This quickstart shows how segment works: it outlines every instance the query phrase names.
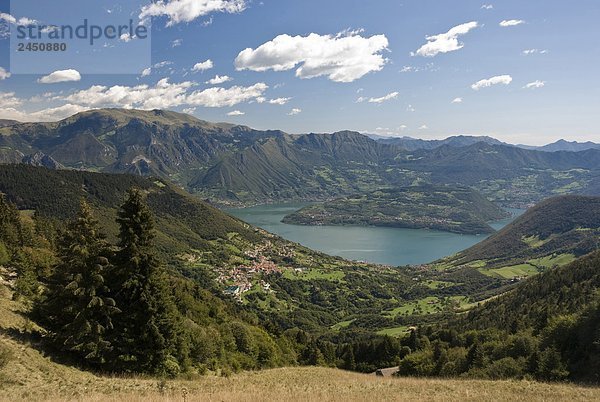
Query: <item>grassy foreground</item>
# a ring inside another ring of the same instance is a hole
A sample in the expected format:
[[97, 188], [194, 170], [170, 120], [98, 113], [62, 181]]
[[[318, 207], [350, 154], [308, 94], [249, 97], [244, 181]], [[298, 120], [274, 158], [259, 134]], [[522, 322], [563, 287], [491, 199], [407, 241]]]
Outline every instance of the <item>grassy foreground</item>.
[[542, 401], [556, 400], [583, 401], [600, 400], [600, 388], [589, 388], [566, 384], [547, 384], [524, 381], [488, 381], [397, 378], [382, 378], [324, 368], [285, 368], [254, 372], [248, 372], [228, 377], [206, 376], [188, 380], [163, 381], [146, 378], [116, 378], [100, 377], [52, 361], [30, 345], [28, 340], [35, 327], [23, 316], [23, 307], [7, 298], [7, 289], [0, 285], [0, 336], [0, 346], [9, 351], [8, 363], [0, 370], [0, 401], [17, 401], [197, 401], [345, 401], [410, 400], [447, 401]]

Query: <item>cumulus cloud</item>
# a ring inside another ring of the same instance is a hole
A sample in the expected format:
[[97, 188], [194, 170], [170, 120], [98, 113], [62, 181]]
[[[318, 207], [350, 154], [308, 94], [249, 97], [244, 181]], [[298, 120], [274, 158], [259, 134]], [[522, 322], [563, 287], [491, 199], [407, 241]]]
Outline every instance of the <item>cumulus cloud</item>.
[[189, 108], [185, 108], [181, 111], [184, 113], [192, 115], [195, 113], [196, 109], [195, 107], [191, 107]]
[[525, 21], [523, 20], [511, 19], [513, 20], [504, 20], [499, 23], [500, 26], [503, 27], [510, 27], [520, 25], [525, 23]]
[[294, 108], [287, 114], [290, 116], [292, 116], [300, 114], [302, 111], [302, 110], [298, 108]]
[[235, 61], [235, 65], [238, 70], [249, 70], [261, 72], [270, 70], [279, 71], [286, 71], [296, 68], [296, 76], [303, 79], [307, 79], [324, 76], [335, 82], [352, 82], [371, 72], [380, 71], [387, 61], [381, 53], [387, 49], [388, 41], [385, 35], [376, 35], [369, 37], [362, 37], [359, 30], [332, 35], [321, 35], [313, 33], [307, 36], [291, 36], [286, 34], [280, 35], [254, 49], [248, 48], [239, 53]]
[[200, 72], [208, 70], [213, 68], [214, 65], [213, 64], [212, 60], [209, 59], [205, 61], [197, 63], [193, 66], [192, 71]]
[[451, 28], [448, 32], [436, 35], [426, 37], [428, 42], [417, 50], [414, 54], [425, 57], [433, 57], [440, 53], [445, 53], [459, 50], [463, 48], [464, 44], [458, 40], [458, 37], [466, 34], [479, 26], [477, 22], [474, 21], [466, 23]]
[[0, 92], [0, 108], [10, 108], [20, 106], [23, 102], [22, 100], [16, 97], [14, 92]]
[[171, 26], [179, 23], [190, 22], [198, 18], [209, 14], [218, 12], [227, 13], [238, 13], [244, 11], [246, 4], [246, 0], [161, 0], [142, 7], [139, 17], [142, 21], [151, 17], [166, 16], [168, 19], [167, 26]]
[[1, 20], [9, 24], [16, 25], [21, 25], [26, 26], [36, 24], [37, 22], [36, 20], [25, 17], [22, 17], [18, 19], [11, 15], [6, 13], [0, 13], [0, 20]]
[[481, 6], [481, 9], [490, 10], [494, 8], [492, 4], [485, 4]]
[[149, 76], [151, 74], [152, 70], [151, 68], [147, 68], [142, 71], [141, 76], [144, 77]]
[[535, 81], [527, 84], [522, 88], [527, 89], [534, 89], [541, 88], [545, 86], [545, 81], [537, 80]]
[[374, 103], [379, 104], [392, 100], [397, 99], [399, 95], [399, 92], [392, 92], [384, 96], [376, 98], [373, 97], [369, 98], [363, 97], [359, 97], [356, 102], [359, 103], [367, 101], [370, 103]]
[[232, 78], [226, 75], [222, 76], [216, 75], [215, 77], [211, 79], [206, 82], [207, 84], [216, 85], [217, 85], [233, 80]]
[[424, 125], [421, 126], [417, 129], [422, 130], [427, 130], [429, 127], [428, 126], [424, 124]]
[[87, 89], [78, 91], [64, 98], [68, 102], [96, 108], [99, 107], [120, 107], [127, 108], [156, 109], [168, 108], [185, 104], [188, 89], [194, 85], [189, 81], [176, 84], [170, 83], [167, 78], [163, 78], [154, 86], [143, 85], [133, 86], [124, 86], [116, 85], [111, 87], [95, 85]]
[[503, 75], [499, 76], [495, 76], [488, 79], [484, 79], [479, 81], [475, 83], [471, 86], [472, 89], [477, 91], [483, 88], [492, 87], [490, 86], [501, 84], [505, 85], [509, 85], [512, 81], [512, 77], [509, 75]]
[[[79, 105], [67, 104], [61, 106], [48, 108], [29, 113], [17, 109], [13, 107], [3, 107], [1, 99], [0, 102], [0, 119], [11, 119], [26, 122], [36, 122], [57, 121], [83, 111], [89, 110], [90, 109]], [[0, 93], [0, 98], [3, 96]]]
[[48, 84], [58, 83], [65, 82], [80, 81], [81, 77], [80, 73], [76, 70], [72, 69], [66, 70], [59, 70], [52, 73], [37, 80], [39, 83]]
[[234, 106], [240, 103], [255, 100], [263, 95], [263, 94], [269, 87], [263, 83], [258, 83], [248, 87], [236, 86], [227, 89], [216, 87], [194, 92], [188, 96], [186, 100], [188, 104], [207, 107], [217, 107]]
[[0, 81], [9, 78], [11, 75], [12, 74], [4, 69], [5, 68], [0, 67]]
[[176, 39], [171, 42], [171, 47], [173, 48], [181, 46], [183, 42], [183, 39]]
[[461, 103], [463, 102], [463, 98], [459, 97], [455, 98], [454, 98], [451, 103], [456, 104]]
[[245, 115], [245, 112], [239, 111], [240, 110], [235, 110], [228, 113], [226, 114], [229, 116], [241, 116]]

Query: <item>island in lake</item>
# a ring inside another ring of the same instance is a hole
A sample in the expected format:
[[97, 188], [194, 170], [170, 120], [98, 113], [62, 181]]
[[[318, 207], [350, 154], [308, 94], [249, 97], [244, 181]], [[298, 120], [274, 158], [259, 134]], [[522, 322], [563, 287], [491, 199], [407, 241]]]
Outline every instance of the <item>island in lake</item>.
[[358, 194], [308, 206], [284, 217], [283, 223], [303, 225], [353, 225], [425, 229], [432, 229], [462, 234], [485, 234], [495, 232], [488, 223], [511, 216], [508, 212], [488, 200], [482, 195], [467, 187], [422, 185], [398, 188], [387, 188], [364, 194]]

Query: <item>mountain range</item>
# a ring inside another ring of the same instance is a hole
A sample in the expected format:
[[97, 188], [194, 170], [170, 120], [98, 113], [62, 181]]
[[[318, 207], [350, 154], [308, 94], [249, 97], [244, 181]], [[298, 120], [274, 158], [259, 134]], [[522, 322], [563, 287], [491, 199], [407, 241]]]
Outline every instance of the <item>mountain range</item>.
[[600, 149], [589, 149], [579, 152], [543, 152], [506, 145], [490, 138], [457, 137], [428, 148], [407, 150], [400, 144], [377, 141], [356, 132], [346, 131], [329, 134], [290, 135], [278, 130], [264, 131], [223, 123], [217, 124], [199, 120], [189, 115], [159, 110], [148, 111], [113, 109], [104, 109], [84, 112], [55, 123], [31, 123], [13, 124], [0, 128], [0, 163], [24, 163], [53, 168], [61, 167], [111, 173], [127, 173], [156, 176], [170, 180], [192, 192], [219, 203], [249, 203], [300, 200], [321, 200], [375, 190], [387, 186], [405, 186], [421, 182], [433, 184], [454, 184], [471, 186], [493, 201], [509, 206], [524, 206], [556, 194], [594, 192], [600, 169]]

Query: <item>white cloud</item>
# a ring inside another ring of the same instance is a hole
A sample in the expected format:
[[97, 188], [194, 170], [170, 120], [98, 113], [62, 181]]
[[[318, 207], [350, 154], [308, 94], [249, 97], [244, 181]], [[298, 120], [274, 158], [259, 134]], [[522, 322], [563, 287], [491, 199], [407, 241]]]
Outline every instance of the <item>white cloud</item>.
[[192, 115], [195, 113], [196, 109], [195, 107], [188, 107], [190, 108], [185, 108], [181, 111], [184, 113]]
[[240, 103], [255, 100], [263, 95], [263, 94], [269, 87], [263, 83], [258, 83], [248, 87], [234, 86], [228, 89], [216, 87], [194, 92], [187, 97], [187, 103], [197, 106], [214, 107], [234, 106]]
[[356, 102], [359, 103], [366, 101], [370, 103], [375, 103], [380, 104], [390, 100], [397, 99], [399, 95], [399, 92], [393, 92], [381, 97], [375, 98], [372, 97], [368, 99], [364, 97], [359, 97]]
[[472, 89], [477, 91], [483, 88], [491, 87], [491, 86], [500, 84], [507, 85], [512, 82], [512, 77], [509, 75], [503, 75], [499, 76], [495, 76], [488, 79], [484, 79], [477, 82], [471, 86]]
[[287, 97], [279, 97], [281, 98], [272, 99], [268, 100], [268, 103], [271, 104], [280, 105], [284, 105], [288, 103], [292, 98]]
[[95, 108], [98, 107], [115, 107], [149, 109], [165, 109], [186, 104], [186, 97], [188, 89], [194, 85], [192, 82], [184, 82], [176, 84], [169, 83], [168, 78], [163, 78], [155, 86], [141, 85], [131, 87], [117, 85], [110, 87], [96, 85], [86, 89], [78, 91], [61, 99], [73, 103]]
[[268, 70], [285, 71], [296, 68], [296, 76], [303, 79], [307, 79], [324, 76], [335, 82], [352, 82], [371, 72], [380, 71], [387, 61], [381, 53], [387, 49], [388, 41], [385, 35], [377, 35], [369, 37], [362, 37], [359, 30], [332, 35], [321, 35], [313, 33], [307, 36], [298, 36], [280, 35], [255, 49], [248, 48], [239, 53], [235, 61], [235, 65], [238, 70], [249, 70], [263, 72]]
[[485, 4], [481, 6], [481, 9], [490, 10], [494, 8], [492, 4]]
[[171, 42], [171, 47], [173, 48], [181, 46], [183, 42], [183, 39], [176, 39]]
[[462, 97], [458, 97], [454, 99], [453, 99], [451, 103], [456, 104], [461, 103], [463, 102], [463, 98]]
[[165, 60], [154, 64], [153, 67], [153, 68], [158, 69], [166, 67], [174, 64], [173, 62], [168, 60]]
[[229, 116], [241, 116], [245, 115], [245, 112], [239, 111], [240, 110], [235, 110], [228, 113], [226, 114]]
[[226, 75], [222, 76], [216, 75], [215, 77], [211, 79], [206, 82], [207, 84], [216, 85], [217, 85], [233, 80], [232, 78]]
[[420, 130], [427, 130], [429, 127], [427, 125], [423, 125], [418, 128]]
[[9, 24], [26, 26], [36, 24], [38, 20], [31, 19], [26, 17], [22, 17], [18, 19], [11, 15], [6, 13], [0, 13], [0, 20], [2, 20]]
[[207, 61], [197, 63], [193, 66], [192, 70], [195, 71], [205, 71], [213, 68], [214, 65], [213, 64], [212, 60], [208, 59]]
[[80, 73], [76, 70], [72, 69], [66, 70], [59, 70], [52, 73], [37, 80], [39, 83], [48, 84], [58, 83], [65, 82], [80, 81], [81, 77]]
[[294, 108], [287, 114], [290, 116], [292, 116], [300, 114], [302, 111], [302, 110], [298, 108]]
[[0, 108], [10, 108], [20, 106], [23, 102], [22, 100], [16, 97], [14, 92], [0, 92]]
[[408, 105], [406, 110], [409, 112], [414, 112], [417, 110], [410, 104]]
[[503, 27], [510, 27], [520, 25], [525, 23], [525, 21], [523, 20], [511, 19], [513, 20], [504, 20], [499, 23], [500, 26]]
[[548, 53], [548, 50], [544, 49], [527, 49], [522, 52], [525, 55], [540, 54], [544, 54]]
[[168, 18], [167, 26], [171, 26], [179, 23], [190, 22], [198, 18], [215, 12], [232, 13], [238, 13], [244, 11], [246, 4], [246, 0], [161, 0], [142, 7], [139, 17], [142, 21], [150, 17], [167, 16]]
[[124, 33], [118, 38], [122, 41], [127, 43], [136, 38], [136, 35], [132, 36], [128, 33]]
[[466, 34], [473, 29], [479, 27], [478, 22], [473, 21], [466, 23], [451, 28], [448, 32], [436, 35], [426, 37], [428, 42], [416, 51], [416, 55], [427, 57], [433, 57], [440, 53], [445, 53], [459, 50], [463, 48], [464, 44], [458, 40], [458, 37]]
[[79, 105], [67, 104], [61, 106], [49, 108], [29, 113], [10, 107], [6, 108], [2, 106], [2, 102], [0, 99], [0, 119], [10, 119], [27, 122], [57, 121], [72, 115], [90, 109]]
[[0, 81], [9, 78], [11, 75], [12, 74], [4, 69], [5, 68], [0, 67]]
[[178, 83], [170, 83], [168, 78], [163, 78], [154, 86], [145, 85], [131, 86], [123, 86], [117, 85], [110, 87], [96, 85], [84, 90], [79, 91], [60, 99], [73, 103], [95, 108], [100, 107], [114, 107], [148, 109], [166, 109], [179, 106], [229, 107], [258, 98], [269, 88], [266, 84], [260, 83], [247, 87], [234, 86], [228, 89], [216, 87], [189, 92], [196, 84], [189, 81]]
[[527, 89], [534, 89], [541, 88], [545, 86], [545, 81], [537, 80], [535, 81], [527, 84], [522, 88]]
[[151, 68], [147, 68], [142, 71], [141, 76], [144, 77], [149, 76], [151, 74], [152, 70]]

